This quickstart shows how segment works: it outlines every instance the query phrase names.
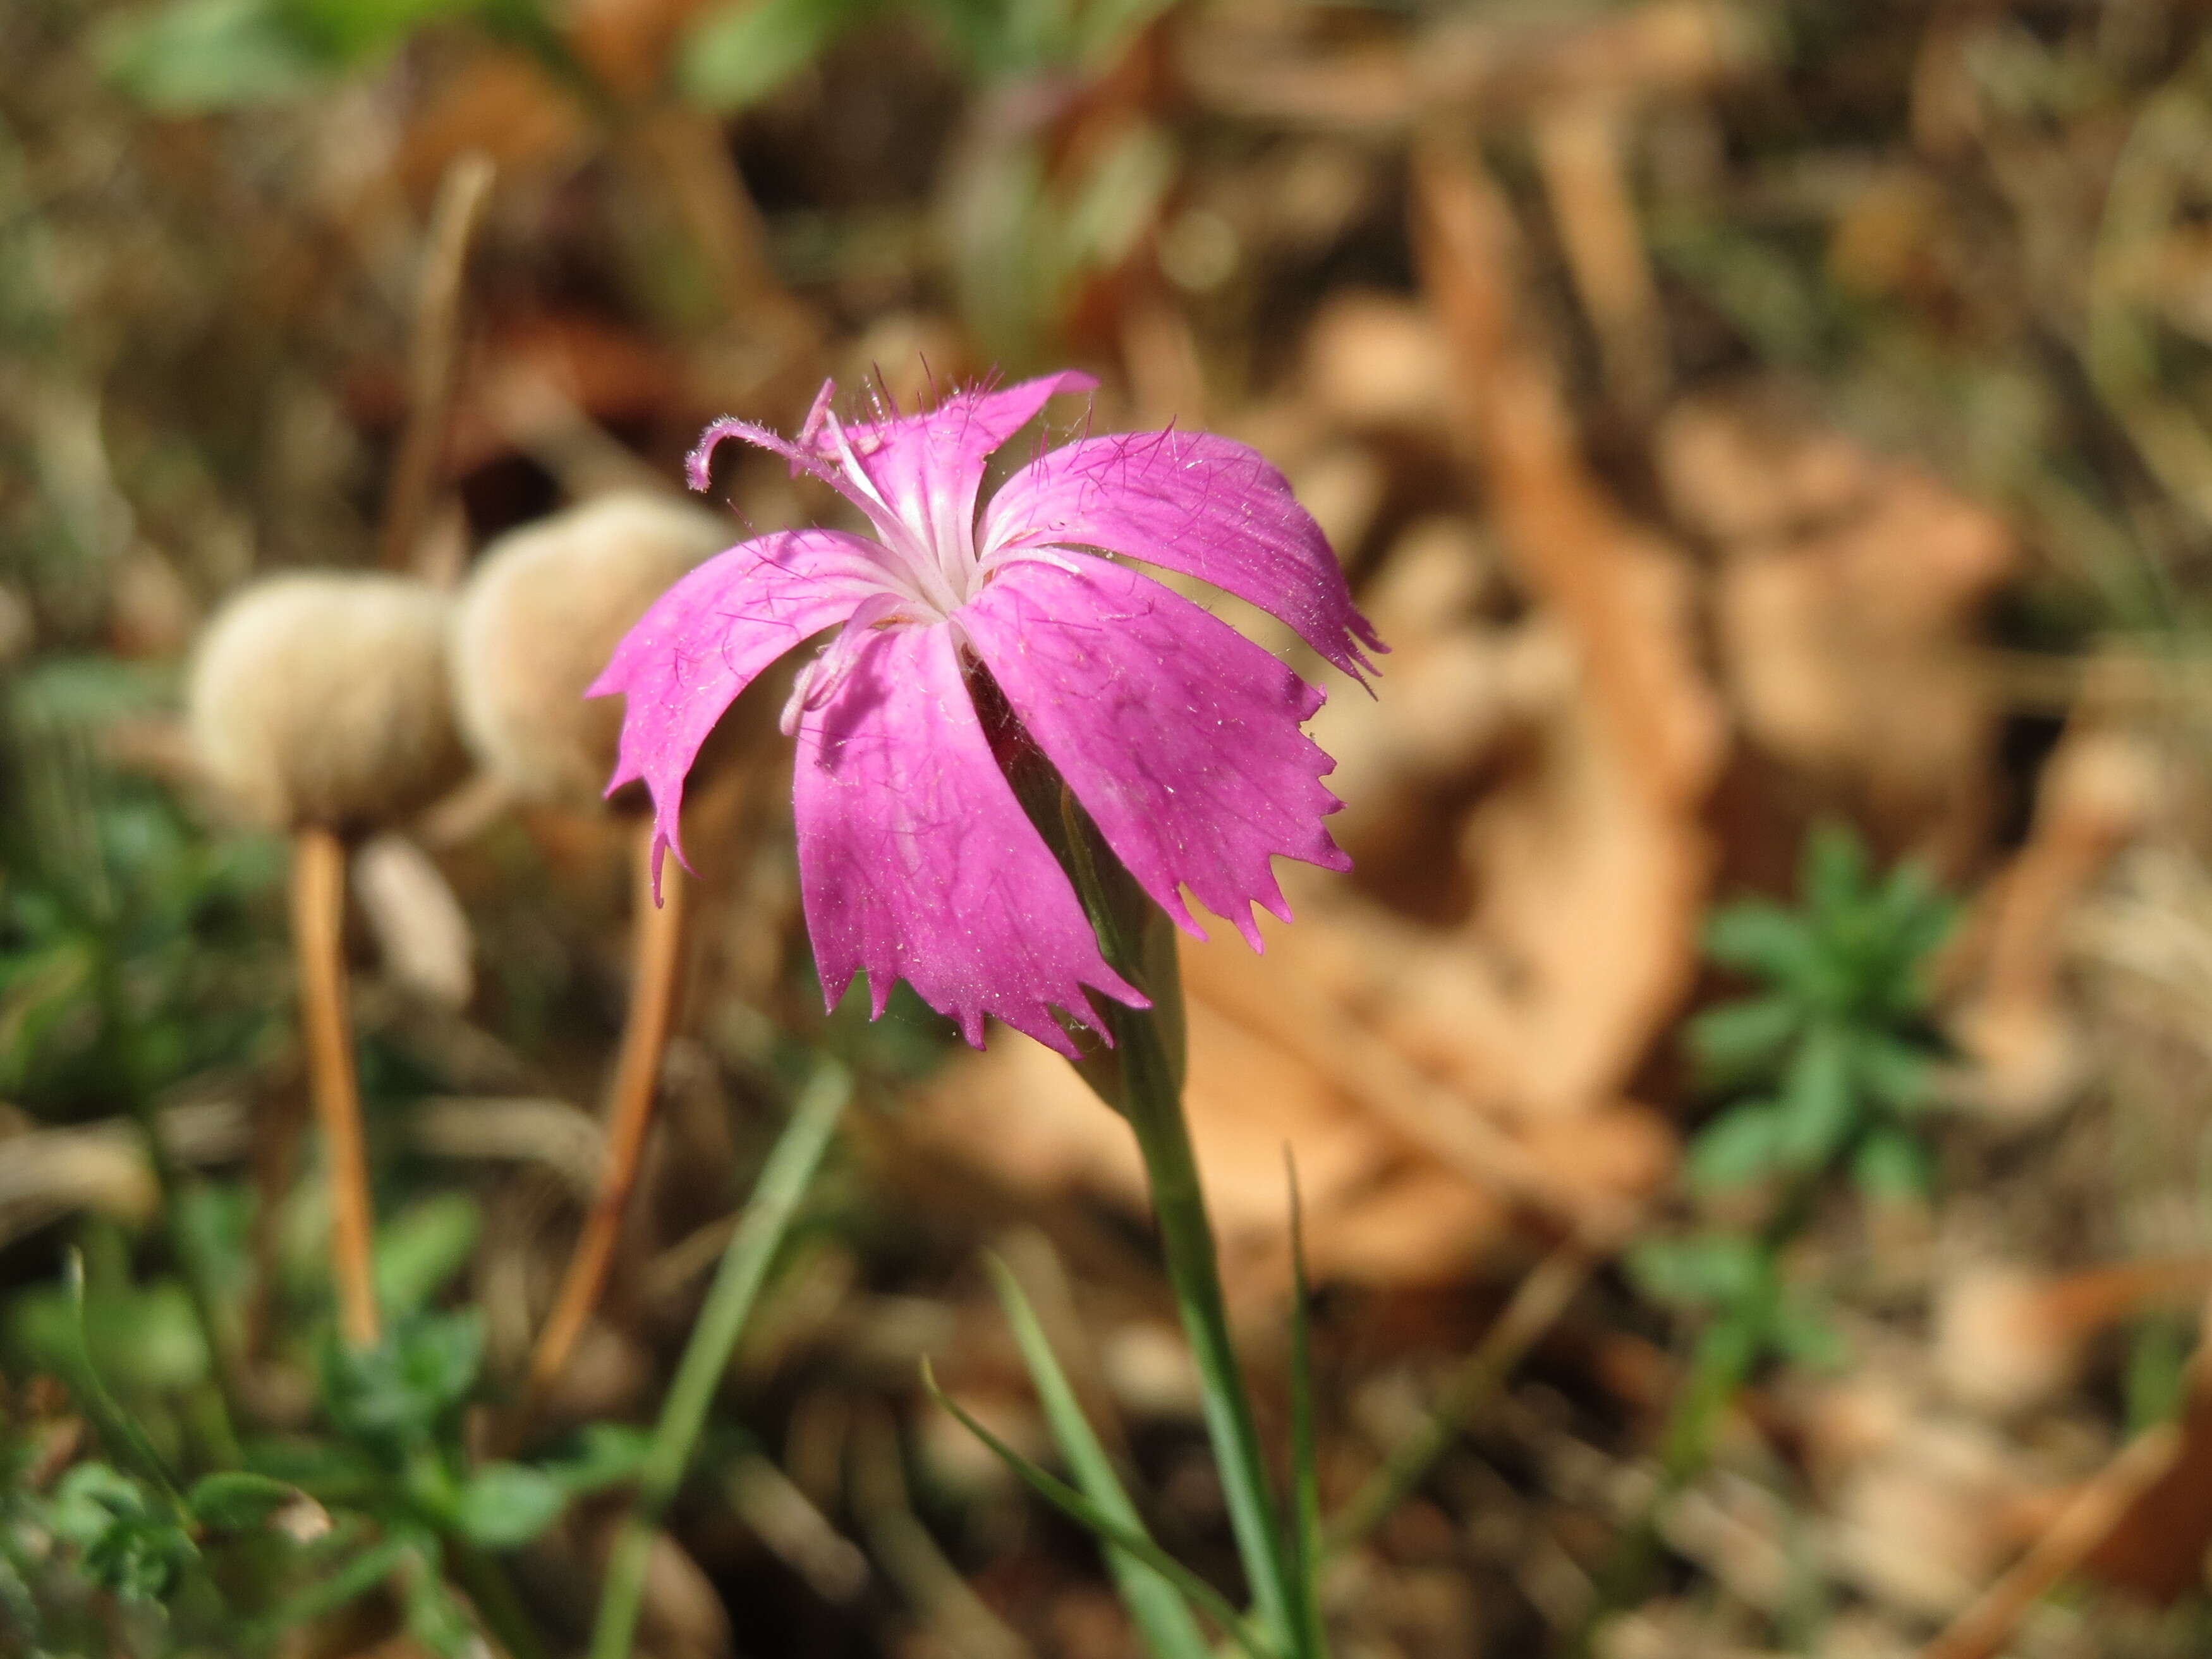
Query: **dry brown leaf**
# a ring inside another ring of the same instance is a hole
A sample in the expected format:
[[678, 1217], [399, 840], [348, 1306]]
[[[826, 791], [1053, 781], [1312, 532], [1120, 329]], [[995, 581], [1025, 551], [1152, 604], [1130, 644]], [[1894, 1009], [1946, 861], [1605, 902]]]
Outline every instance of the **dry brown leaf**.
[[1884, 1449], [1852, 1469], [1834, 1498], [1833, 1567], [1841, 1576], [1885, 1605], [1926, 1617], [1944, 1618], [1966, 1604], [2018, 1549], [2034, 1536], [2051, 1510], [2051, 1493], [2025, 1470], [2022, 1456], [1997, 1435], [1978, 1425], [1934, 1417], [1911, 1419]]
[[1954, 868], [1980, 847], [1990, 805], [1997, 712], [1978, 665], [1979, 613], [2016, 568], [2016, 545], [2002, 522], [1913, 466], [1878, 458], [1807, 416], [1771, 386], [1686, 399], [1668, 416], [1656, 441], [1657, 461], [1673, 511], [1720, 550], [1716, 619], [1730, 690], [1747, 734], [1784, 763], [1804, 770], [1898, 839], [1911, 842]]
[[393, 170], [417, 199], [427, 199], [457, 157], [476, 150], [492, 157], [507, 186], [563, 173], [584, 161], [592, 143], [589, 124], [580, 106], [546, 70], [521, 53], [489, 50], [471, 55], [432, 84], [410, 119]]
[[1464, 150], [1437, 139], [1424, 145], [1417, 164], [1419, 246], [1425, 282], [1450, 347], [1455, 434], [1483, 473], [1500, 534], [1522, 581], [1574, 649], [1580, 695], [1553, 703], [1508, 772], [1469, 816], [1461, 845], [1475, 902], [1463, 930], [1396, 958], [1371, 964], [1360, 1001], [1406, 1052], [1504, 1111], [1526, 1117], [1574, 1115], [1613, 1099], [1689, 983], [1712, 852], [1698, 817], [1720, 763], [1724, 737], [1721, 709], [1697, 666], [1691, 571], [1677, 549], [1619, 509], [1582, 458], [1555, 368], [1519, 301], [1517, 238], [1504, 203]]
[[1967, 1264], [1941, 1288], [1935, 1312], [1932, 1362], [1936, 1377], [1951, 1397], [1971, 1408], [2000, 1419], [2051, 1403], [2077, 1384], [2087, 1364], [2090, 1340], [2152, 1304], [2173, 1298], [2185, 1303], [2212, 1287], [2212, 1263], [2203, 1260], [2142, 1261], [2053, 1275], [2003, 1261], [1981, 1261]]
[[2116, 855], [2148, 824], [2160, 791], [2161, 775], [2155, 748], [2135, 734], [2092, 726], [2070, 732], [2044, 769], [2029, 842], [1984, 895], [1978, 927], [1979, 975], [1950, 1023], [1959, 1046], [1977, 1068], [1961, 1091], [1964, 1101], [1995, 1119], [2016, 1123], [2038, 1122], [2065, 1103], [2080, 1083], [2088, 1055], [2063, 981], [2069, 927]]
[[1523, 19], [1444, 12], [1432, 27], [1398, 42], [1352, 48], [1336, 38], [1295, 42], [1282, 30], [1256, 31], [1231, 9], [1217, 26], [1189, 31], [1179, 66], [1198, 97], [1218, 109], [1249, 118], [1379, 136], [1399, 133], [1440, 109], [1465, 111], [1493, 122], [1511, 122], [1568, 98], [1601, 96], [1626, 101], [1692, 91], [1729, 76], [1753, 55], [1757, 33], [1734, 8], [1708, 0], [1652, 0], [1590, 18], [1553, 18], [1537, 9]]
[[1402, 428], [1419, 433], [1431, 432], [1442, 421], [1449, 392], [1446, 357], [1434, 321], [1421, 307], [1397, 295], [1353, 289], [1338, 293], [1324, 302], [1308, 328], [1302, 368], [1306, 396], [1326, 418], [1352, 428]]
[[[1573, 1122], [1509, 1132], [1470, 1099], [1413, 1066], [1329, 996], [1312, 970], [1316, 949], [1362, 954], [1378, 946], [1356, 932], [1373, 907], [1323, 913], [1311, 906], [1297, 927], [1268, 926], [1268, 951], [1257, 957], [1229, 933], [1182, 949], [1192, 1062], [1185, 1103], [1230, 1276], [1247, 1292], [1273, 1291], [1286, 1279], [1288, 1198], [1282, 1159], [1286, 1148], [1296, 1156], [1310, 1264], [1318, 1278], [1372, 1283], [1443, 1282], [1463, 1276], [1507, 1231], [1516, 1208], [1526, 1206], [1596, 1227], [1617, 1224], [1634, 1200], [1662, 1181], [1673, 1164], [1674, 1136], [1656, 1114], [1623, 1103]], [[927, 1133], [1021, 1191], [1053, 1196], [1084, 1190], [1136, 1207], [1144, 1198], [1141, 1165], [1127, 1128], [1055, 1054], [1003, 1031], [983, 1054], [958, 1062], [926, 1097]]]
[[[1407, 1156], [1315, 1071], [1193, 994], [1188, 1006], [1191, 1066], [1185, 1103], [1228, 1277], [1243, 1291], [1273, 1290], [1285, 1278], [1289, 1195], [1283, 1160], [1285, 1147], [1296, 1153], [1310, 1264], [1319, 1277], [1382, 1280], [1453, 1278], [1503, 1232], [1508, 1212], [1500, 1200], [1470, 1180], [1438, 1181], [1433, 1165]], [[1086, 1191], [1136, 1207], [1145, 1201], [1142, 1166], [1126, 1125], [1095, 1097], [1063, 1059], [1035, 1043], [1001, 1030], [984, 1054], [959, 1062], [927, 1097], [927, 1133], [1021, 1190], [1047, 1195]]]
[[572, 0], [562, 14], [564, 27], [576, 54], [605, 87], [625, 98], [636, 99], [652, 94], [665, 71], [672, 52], [687, 24], [702, 9], [706, 0]]

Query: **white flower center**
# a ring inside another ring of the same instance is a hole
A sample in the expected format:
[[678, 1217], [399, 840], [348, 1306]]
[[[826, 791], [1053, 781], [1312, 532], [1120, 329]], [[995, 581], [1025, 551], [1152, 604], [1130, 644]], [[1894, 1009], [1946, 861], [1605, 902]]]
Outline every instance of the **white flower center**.
[[927, 470], [921, 486], [910, 495], [903, 489], [887, 495], [868, 474], [841, 422], [825, 410], [822, 427], [834, 449], [838, 470], [851, 485], [892, 561], [890, 574], [899, 590], [942, 619], [973, 599], [982, 574], [976, 556], [971, 518], [954, 489], [940, 487]]

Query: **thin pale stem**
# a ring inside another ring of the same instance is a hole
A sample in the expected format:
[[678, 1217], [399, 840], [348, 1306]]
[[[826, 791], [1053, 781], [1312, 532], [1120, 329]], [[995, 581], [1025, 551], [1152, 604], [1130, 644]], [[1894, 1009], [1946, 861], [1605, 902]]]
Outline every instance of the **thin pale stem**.
[[654, 902], [652, 871], [652, 825], [641, 824], [635, 842], [635, 981], [610, 1098], [607, 1153], [597, 1193], [568, 1265], [558, 1294], [532, 1355], [520, 1417], [524, 1425], [562, 1372], [603, 1291], [653, 1114], [660, 1061], [679, 1000], [686, 908], [686, 881], [680, 871], [670, 870], [659, 904]]
[[343, 936], [347, 854], [337, 835], [320, 826], [301, 826], [294, 834], [291, 896], [293, 925], [313, 1103], [324, 1137], [331, 1214], [332, 1264], [343, 1334], [354, 1347], [371, 1346], [379, 1340], [380, 1322], [374, 1279], [372, 1206], [349, 1014]]
[[787, 1125], [760, 1174], [754, 1193], [723, 1256], [663, 1405], [631, 1510], [617, 1534], [595, 1624], [589, 1659], [625, 1659], [630, 1654], [655, 1533], [690, 1465], [715, 1393], [787, 1230], [812, 1180], [852, 1091], [850, 1077], [840, 1066], [825, 1061], [798, 1102]]
[[2126, 1446], [2068, 1502], [2027, 1553], [1920, 1652], [1920, 1659], [1990, 1659], [2005, 1647], [2014, 1630], [2036, 1602], [2088, 1559], [2148, 1491], [2172, 1473], [2182, 1451], [2183, 1430], [2168, 1423], [2150, 1429]]
[[409, 366], [410, 410], [389, 483], [383, 517], [382, 560], [386, 568], [404, 569], [411, 566], [437, 482], [458, 374], [461, 309], [468, 255], [494, 183], [495, 167], [487, 155], [472, 150], [457, 158], [447, 171], [437, 196], [420, 275]]

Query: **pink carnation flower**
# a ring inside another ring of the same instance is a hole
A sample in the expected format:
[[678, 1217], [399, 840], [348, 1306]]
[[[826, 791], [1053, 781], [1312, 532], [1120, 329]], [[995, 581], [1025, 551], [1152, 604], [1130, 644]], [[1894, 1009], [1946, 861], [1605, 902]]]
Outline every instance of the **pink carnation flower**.
[[799, 675], [783, 720], [797, 739], [794, 802], [803, 904], [829, 1004], [866, 969], [878, 1017], [899, 976], [980, 1046], [986, 1013], [1070, 1055], [1075, 1049], [1050, 1010], [1096, 1025], [1085, 988], [1141, 1008], [1145, 999], [1108, 965], [1072, 884], [1018, 802], [980, 720], [967, 678], [980, 665], [1145, 891], [1185, 929], [1201, 937], [1179, 890], [1233, 922], [1257, 949], [1253, 902], [1289, 918], [1269, 861], [1279, 854], [1337, 870], [1349, 865], [1321, 823], [1340, 803], [1319, 781], [1334, 764], [1300, 729], [1325, 695], [1203, 608], [1100, 551], [1192, 575], [1278, 615], [1327, 660], [1357, 678], [1381, 644], [1356, 608], [1323, 534], [1278, 471], [1248, 447], [1215, 436], [1173, 431], [1085, 438], [1038, 456], [976, 511], [988, 459], [1059, 393], [1091, 391], [1091, 377], [1065, 372], [1004, 389], [959, 392], [929, 412], [847, 426], [830, 410], [827, 383], [795, 442], [734, 419], [709, 427], [689, 462], [693, 488], [705, 488], [711, 451], [726, 436], [757, 443], [833, 485], [866, 516], [875, 538], [825, 529], [780, 531], [739, 544], [689, 574], [659, 599], [620, 644], [591, 695], [626, 694], [619, 759], [609, 791], [644, 779], [657, 813], [654, 858], [676, 847], [685, 775], [726, 706], [771, 662], [811, 635], [839, 630]]

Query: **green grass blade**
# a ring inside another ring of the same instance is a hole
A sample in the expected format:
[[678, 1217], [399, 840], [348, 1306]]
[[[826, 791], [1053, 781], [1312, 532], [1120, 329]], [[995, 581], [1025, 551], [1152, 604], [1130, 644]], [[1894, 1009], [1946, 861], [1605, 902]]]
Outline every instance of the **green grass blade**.
[[1251, 1659], [1279, 1659], [1252, 1636], [1243, 1618], [1224, 1595], [1177, 1562], [1148, 1538], [1113, 1519], [1085, 1496], [1006, 1443], [953, 1400], [939, 1386], [927, 1358], [921, 1364], [921, 1382], [931, 1397], [979, 1438], [1014, 1474], [1047, 1502], [1112, 1547], [1126, 1553], [1168, 1580], [1194, 1607], [1228, 1636]]
[[248, 1641], [254, 1644], [272, 1643], [286, 1632], [328, 1616], [381, 1585], [398, 1570], [415, 1547], [407, 1538], [387, 1538], [368, 1547], [321, 1580], [293, 1595], [248, 1627]]
[[1317, 1659], [1327, 1653], [1326, 1634], [1321, 1610], [1320, 1582], [1325, 1548], [1321, 1512], [1309, 1303], [1310, 1291], [1304, 1243], [1302, 1204], [1293, 1157], [1285, 1147], [1294, 1295], [1291, 1312], [1290, 1397], [1291, 1530], [1290, 1561], [1295, 1638], [1305, 1654]]
[[661, 1516], [677, 1492], [697, 1444], [714, 1395], [781, 1243], [823, 1158], [853, 1089], [851, 1075], [836, 1062], [823, 1061], [799, 1099], [787, 1124], [760, 1172], [753, 1194], [725, 1252], [665, 1399], [644, 1465], [635, 1502], [617, 1537], [589, 1649], [591, 1659], [629, 1659], [642, 1603], [646, 1569]]
[[[1139, 1516], [1084, 1413], [1033, 1309], [1014, 1274], [1000, 1259], [990, 1255], [987, 1266], [1055, 1441], [1085, 1495], [1102, 1513], [1129, 1532], [1150, 1540]], [[1175, 1583], [1109, 1540], [1104, 1546], [1109, 1565], [1124, 1603], [1152, 1652], [1162, 1659], [1210, 1659], [1211, 1650]]]
[[188, 1522], [191, 1517], [179, 1479], [135, 1418], [110, 1392], [92, 1357], [85, 1324], [86, 1285], [82, 1254], [72, 1247], [64, 1258], [64, 1275], [70, 1310], [66, 1382], [112, 1456], [145, 1480], [162, 1495], [176, 1516]]

